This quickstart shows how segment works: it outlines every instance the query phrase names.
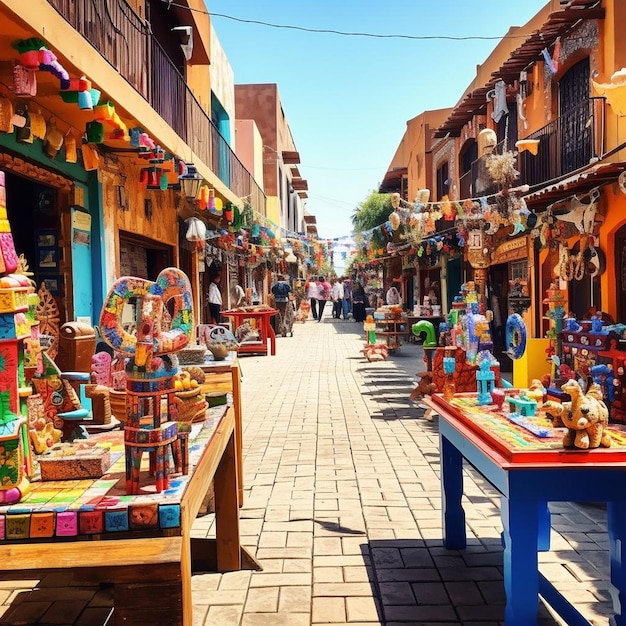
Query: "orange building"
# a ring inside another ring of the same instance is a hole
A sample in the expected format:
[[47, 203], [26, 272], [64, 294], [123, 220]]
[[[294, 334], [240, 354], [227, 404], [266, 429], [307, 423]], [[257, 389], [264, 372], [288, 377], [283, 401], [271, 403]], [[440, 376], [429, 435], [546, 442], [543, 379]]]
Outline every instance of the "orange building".
[[[549, 323], [543, 301], [551, 285], [566, 292], [565, 310], [583, 321], [598, 309], [608, 321], [626, 322], [626, 192], [626, 128], [621, 122], [626, 111], [626, 43], [622, 35], [626, 22], [626, 5], [618, 0], [572, 0], [565, 2], [551, 1], [526, 25], [509, 29], [516, 39], [503, 39], [479, 68], [475, 78], [435, 132], [433, 141], [422, 154], [432, 159], [431, 199], [440, 202], [444, 177], [450, 183], [445, 191], [460, 207], [465, 200], [475, 200], [455, 218], [459, 233], [475, 235], [474, 244], [464, 249], [464, 275], [477, 281], [489, 306], [497, 307], [503, 320], [519, 303], [511, 292], [512, 284], [523, 289], [527, 306], [521, 307], [530, 338], [527, 362], [516, 364], [517, 384], [525, 384], [547, 366], [544, 351]], [[494, 164], [518, 174], [504, 181]], [[411, 188], [411, 172], [407, 169], [407, 190]]]

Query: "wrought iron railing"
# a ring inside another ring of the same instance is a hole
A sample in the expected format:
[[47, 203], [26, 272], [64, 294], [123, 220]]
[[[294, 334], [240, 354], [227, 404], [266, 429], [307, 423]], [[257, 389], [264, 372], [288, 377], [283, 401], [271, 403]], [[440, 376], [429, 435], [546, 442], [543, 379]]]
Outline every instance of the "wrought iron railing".
[[183, 77], [151, 32], [145, 21], [123, 0], [48, 0], [73, 28], [89, 41], [99, 52], [151, 106], [236, 196], [249, 198], [253, 209], [261, 214], [265, 214], [266, 197], [250, 173], [236, 156], [207, 113], [199, 103]]
[[[517, 166], [521, 176], [515, 181], [514, 185], [538, 185], [565, 175], [589, 164], [593, 158], [602, 155], [604, 151], [604, 98], [589, 98], [545, 126], [527, 136], [526, 139], [534, 139], [539, 141], [536, 155], [528, 151], [519, 152]], [[469, 170], [460, 177], [459, 184], [460, 197], [462, 199], [496, 193], [498, 189], [488, 184], [489, 176], [485, 166], [485, 157], [473, 161]], [[501, 141], [493, 152], [500, 155], [506, 147], [505, 142]]]
[[528, 150], [519, 154], [519, 166], [522, 184], [537, 185], [563, 176], [589, 164], [593, 158], [604, 153], [604, 98], [589, 98], [537, 131], [530, 134], [527, 138], [539, 140], [537, 154], [533, 155]]

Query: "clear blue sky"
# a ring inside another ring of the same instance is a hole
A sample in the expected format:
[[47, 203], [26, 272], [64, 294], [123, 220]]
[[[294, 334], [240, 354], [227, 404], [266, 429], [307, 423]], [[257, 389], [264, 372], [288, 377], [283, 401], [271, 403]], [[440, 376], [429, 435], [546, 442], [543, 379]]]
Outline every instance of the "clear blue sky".
[[[299, 172], [308, 182], [307, 210], [316, 216], [320, 238], [333, 238], [352, 234], [350, 217], [357, 205], [379, 186], [406, 128], [406, 122], [423, 111], [454, 106], [475, 76], [476, 65], [482, 63], [498, 43], [498, 39], [453, 41], [442, 39], [411, 39], [359, 37], [307, 32], [240, 22], [214, 15], [211, 21], [234, 71], [235, 83], [276, 83], [300, 158]], [[352, 32], [433, 37], [503, 37], [510, 26], [522, 26], [547, 4], [547, 0], [387, 0], [383, 3], [373, 0], [205, 0], [210, 13], [281, 25]]]

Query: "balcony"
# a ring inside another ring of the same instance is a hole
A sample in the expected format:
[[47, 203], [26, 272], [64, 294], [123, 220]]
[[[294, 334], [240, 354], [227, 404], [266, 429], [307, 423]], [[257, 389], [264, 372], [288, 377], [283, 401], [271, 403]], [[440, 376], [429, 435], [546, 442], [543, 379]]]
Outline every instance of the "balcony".
[[[460, 177], [459, 183], [460, 199], [474, 198], [495, 193], [500, 189], [490, 183], [490, 178], [486, 166], [486, 157], [481, 157], [471, 163], [470, 169]], [[506, 148], [506, 141], [502, 140], [494, 147], [493, 154], [502, 154]]]
[[521, 173], [521, 183], [536, 186], [566, 175], [590, 164], [592, 159], [604, 153], [603, 137], [604, 121], [604, 98], [591, 98], [582, 102], [549, 124], [531, 134], [526, 138], [539, 140], [538, 153], [535, 157], [528, 152], [519, 153], [519, 169]]
[[183, 77], [150, 31], [149, 26], [124, 0], [112, 0], [106, 3], [106, 10], [92, 0], [47, 0], [64, 19], [92, 45], [151, 106], [235, 195], [241, 198], [249, 197], [252, 208], [260, 214], [265, 214], [265, 195], [252, 176], [239, 160], [188, 87]]
[[[532, 188], [546, 184], [590, 164], [592, 159], [604, 153], [603, 135], [604, 123], [604, 98], [591, 98], [582, 102], [552, 122], [527, 136], [526, 138], [539, 140], [538, 152], [536, 156], [527, 151], [521, 152], [518, 157], [518, 168], [520, 175], [515, 184], [520, 185], [527, 184]], [[460, 177], [460, 199], [496, 193], [498, 189], [484, 184], [488, 177], [483, 158], [473, 162], [470, 170]], [[501, 153], [504, 148], [504, 142], [499, 142], [494, 153]]]

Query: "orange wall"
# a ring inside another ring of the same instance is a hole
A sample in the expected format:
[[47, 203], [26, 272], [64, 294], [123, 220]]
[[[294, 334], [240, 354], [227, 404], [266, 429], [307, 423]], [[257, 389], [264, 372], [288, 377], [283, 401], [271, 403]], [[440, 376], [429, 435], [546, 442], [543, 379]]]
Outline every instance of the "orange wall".
[[620, 284], [616, 275], [615, 256], [615, 232], [626, 223], [626, 195], [620, 191], [617, 184], [604, 187], [605, 196], [609, 203], [606, 216], [600, 230], [600, 247], [607, 257], [607, 269], [601, 278], [601, 287], [602, 309], [615, 317], [617, 310], [617, 285]]

